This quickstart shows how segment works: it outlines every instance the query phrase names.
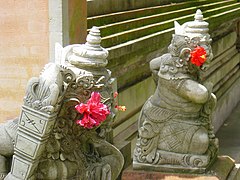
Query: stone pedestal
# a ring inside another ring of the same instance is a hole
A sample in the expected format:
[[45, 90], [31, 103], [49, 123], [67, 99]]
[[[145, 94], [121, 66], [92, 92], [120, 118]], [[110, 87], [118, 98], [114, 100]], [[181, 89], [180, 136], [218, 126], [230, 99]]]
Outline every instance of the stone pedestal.
[[160, 179], [171, 180], [187, 180], [191, 179], [198, 180], [223, 180], [227, 179], [227, 178], [233, 169], [235, 165], [234, 160], [227, 156], [219, 156], [215, 162], [209, 170], [204, 174], [190, 174], [184, 173], [186, 174], [174, 173], [155, 172], [153, 171], [133, 170], [131, 166], [124, 170], [122, 174], [122, 180], [156, 180]]

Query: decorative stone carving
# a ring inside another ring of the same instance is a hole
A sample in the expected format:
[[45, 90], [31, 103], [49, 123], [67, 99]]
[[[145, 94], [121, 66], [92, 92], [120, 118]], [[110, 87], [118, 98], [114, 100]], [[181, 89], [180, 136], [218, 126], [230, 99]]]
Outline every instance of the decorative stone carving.
[[[216, 98], [212, 91], [212, 87], [211, 83], [204, 83], [199, 73], [203, 71], [207, 68], [208, 63], [212, 60], [211, 39], [208, 33], [208, 23], [203, 20], [203, 16], [201, 11], [197, 10], [194, 21], [188, 22], [181, 26], [175, 21], [175, 33], [168, 48], [168, 53], [151, 61], [150, 64], [154, 79], [157, 84], [157, 88], [154, 94], [147, 100], [142, 109], [138, 121], [138, 137], [133, 157], [133, 168], [136, 169], [177, 172], [193, 172], [200, 173], [205, 172], [214, 160], [217, 155], [218, 149], [218, 140], [214, 137], [211, 119], [211, 115], [216, 103]], [[203, 52], [206, 54], [197, 54]]]
[[[93, 27], [88, 35], [86, 44], [82, 45], [77, 44], [68, 46], [64, 48], [57, 44], [56, 47], [56, 63], [47, 64], [39, 78], [32, 78], [28, 84], [21, 115], [17, 125], [16, 120], [8, 123], [2, 126], [5, 137], [4, 141], [0, 141], [0, 172], [3, 180], [8, 171], [8, 157], [13, 155], [11, 168], [11, 172], [7, 175], [6, 180], [45, 179], [116, 179], [120, 172], [124, 162], [123, 157], [119, 150], [107, 141], [106, 142], [107, 134], [111, 129], [110, 124], [115, 115], [115, 106], [113, 94], [116, 89], [116, 80], [111, 77], [111, 72], [106, 69], [108, 52], [100, 46], [101, 39], [98, 27]], [[76, 121], [84, 117], [75, 110], [76, 105], [88, 101], [92, 92], [99, 92], [101, 97], [101, 102], [108, 106], [110, 113], [106, 119], [100, 126], [89, 129], [79, 126]], [[13, 126], [13, 132], [8, 131], [8, 126]], [[13, 139], [14, 141], [14, 156], [13, 153]], [[2, 146], [6, 146], [5, 150]]]

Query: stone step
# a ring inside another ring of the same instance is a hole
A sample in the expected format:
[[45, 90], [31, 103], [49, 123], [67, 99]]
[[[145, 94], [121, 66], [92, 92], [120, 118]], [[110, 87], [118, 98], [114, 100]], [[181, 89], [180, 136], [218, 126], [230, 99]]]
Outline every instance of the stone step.
[[[174, 5], [177, 3], [187, 2], [191, 1], [196, 1], [196, 0], [150, 0], [145, 1], [133, 0], [87, 0], [87, 11], [88, 17], [90, 17], [102, 15], [106, 14], [122, 12], [129, 11], [146, 8], [151, 7], [161, 6], [166, 5]], [[199, 0], [197, 1], [202, 1], [203, 0]]]
[[129, 158], [127, 160], [132, 159], [133, 149], [135, 147], [137, 134], [137, 120], [139, 116], [139, 112], [142, 106], [149, 97], [150, 96], [154, 93], [155, 89], [155, 83], [154, 83], [152, 78], [150, 76], [149, 78], [132, 86], [125, 90], [119, 93], [118, 100], [119, 104], [124, 105], [126, 105], [127, 109], [127, 111], [123, 113], [118, 113], [118, 114], [114, 123], [113, 124], [113, 135], [114, 143], [120, 150], [125, 149], [127, 144], [128, 148], [128, 152], [125, 152], [125, 156]]
[[[156, 14], [169, 12], [172, 11], [183, 9], [191, 7], [204, 5], [210, 3], [209, 0], [203, 0], [201, 1], [195, 0], [191, 1], [190, 1], [179, 3], [173, 3], [169, 5], [163, 5], [151, 7], [142, 8], [134, 10], [125, 11], [121, 12], [107, 14], [96, 16], [88, 17], [88, 28], [90, 28], [93, 26], [103, 26], [109, 24], [115, 23], [132, 19], [149, 16]], [[237, 1], [231, 0], [226, 0], [226, 2], [235, 2]], [[217, 2], [221, 3], [221, 0], [215, 0], [216, 4]]]
[[219, 150], [220, 155], [227, 155], [235, 159], [236, 163], [239, 164], [240, 162], [240, 145], [239, 141], [240, 137], [240, 113], [240, 104], [239, 102], [233, 111], [232, 111], [230, 115], [224, 123], [220, 128], [216, 134], [216, 136], [219, 140], [220, 152]]
[[[119, 81], [118, 85], [119, 89], [123, 89], [123, 88], [131, 85], [146, 77], [150, 76], [150, 72], [148, 63], [155, 55], [157, 53], [163, 54], [167, 47], [166, 44], [170, 44], [172, 34], [173, 32], [173, 28], [169, 28], [169, 29], [161, 31], [124, 43], [108, 48], [109, 52], [109, 59], [108, 57], [109, 62], [108, 67], [113, 71], [113, 76], [117, 77]], [[212, 22], [215, 25], [210, 27], [216, 30], [222, 23], [221, 18], [222, 20], [223, 16], [226, 22], [240, 15], [240, 8], [219, 14], [218, 16], [206, 18], [207, 20]], [[137, 67], [138, 71], [134, 71]], [[139, 53], [141, 55], [139, 58]]]
[[[191, 13], [192, 14], [185, 15], [179, 14], [179, 16], [175, 18], [170, 19], [166, 21], [162, 21], [144, 26], [129, 30], [110, 35], [102, 38], [102, 46], [107, 48], [113, 46], [130, 41], [151, 34], [168, 29], [172, 27], [174, 22], [174, 21], [178, 21], [179, 23], [183, 23], [192, 19], [195, 13]], [[239, 11], [240, 9], [240, 3], [236, 3], [236, 4], [229, 5], [218, 8], [212, 10], [207, 12], [207, 16], [203, 10], [203, 14], [205, 18], [217, 17], [223, 13], [225, 14], [230, 13], [233, 11]], [[197, 6], [194, 11], [194, 8], [193, 11], [194, 12], [199, 8]], [[213, 26], [214, 24], [210, 25]]]
[[[220, 82], [217, 82], [219, 83], [215, 85], [213, 90], [215, 94], [218, 99], [222, 97], [229, 88], [240, 78], [240, 74], [239, 67], [237, 66], [235, 67], [234, 68], [234, 69], [227, 74], [224, 78], [222, 78]], [[238, 58], [240, 58], [239, 56]]]
[[[140, 110], [142, 106], [149, 97], [149, 96], [153, 94], [155, 90], [155, 85], [152, 78], [150, 77], [138, 83], [119, 93], [118, 100], [118, 101], [120, 105], [124, 105], [127, 107], [127, 111], [123, 113], [118, 113], [116, 119], [113, 123], [113, 129], [114, 127], [113, 133], [114, 138], [116, 136], [124, 130], [127, 130], [127, 127], [135, 123], [138, 117], [137, 114]], [[146, 90], [145, 86], [146, 88], [147, 86], [147, 92]]]
[[117, 22], [101, 26], [100, 27], [102, 37], [103, 37], [115, 34], [121, 32], [141, 27], [152, 24], [169, 20], [180, 16], [184, 16], [189, 14], [193, 14], [196, 12], [196, 8], [201, 8], [202, 12], [203, 11], [211, 9], [213, 10], [206, 12], [207, 14], [219, 9], [220, 8], [221, 10], [223, 6], [225, 7], [229, 5], [234, 5], [234, 0], [230, 0], [230, 1], [217, 2], [209, 4], [199, 5], [201, 6], [195, 6], [187, 8], [183, 8], [178, 10], [170, 11], [167, 12], [150, 15], [138, 18], [134, 18], [132, 19], [119, 22]]
[[184, 15], [192, 14], [196, 12], [196, 9], [193, 7], [189, 8], [174, 11], [165, 13], [138, 18], [120, 22], [103, 26], [100, 27], [101, 32], [102, 36], [103, 37], [115, 34], [126, 31], [153, 24], [169, 20], [170, 19], [176, 18], [180, 16], [178, 15], [181, 14], [181, 16], [186, 16]]
[[234, 160], [227, 156], [218, 156], [215, 161], [208, 171], [202, 174], [181, 172], [182, 173], [170, 172], [166, 172], [152, 171], [148, 169], [144, 170], [134, 170], [132, 166], [127, 167], [129, 168], [124, 169], [122, 175], [121, 179], [124, 180], [136, 180], [136, 179], [140, 180], [144, 180], [148, 179], [148, 180], [152, 179], [177, 180], [191, 180], [189, 179], [198, 180], [231, 180], [228, 178], [234, 168]]
[[240, 115], [240, 103], [238, 103], [238, 104], [232, 112], [231, 114], [221, 127], [217, 133], [216, 136], [219, 140], [220, 150], [220, 155], [227, 155], [234, 159], [235, 161], [235, 167], [228, 179], [231, 180], [239, 180], [240, 178], [240, 168], [239, 170], [240, 164], [240, 145], [239, 141], [240, 135], [239, 131], [240, 125], [239, 121]]
[[[236, 48], [234, 44], [232, 44], [226, 51], [222, 51], [225, 53], [223, 53], [219, 56], [213, 59], [214, 60], [210, 63], [209, 67], [210, 66], [207, 71], [202, 72], [201, 70], [200, 75], [203, 78], [201, 79], [206, 79], [210, 77], [215, 71], [216, 70], [222, 66], [222, 65], [231, 60], [232, 56], [236, 54], [237, 52]], [[213, 45], [217, 44], [219, 43], [216, 43]]]
[[237, 168], [236, 164], [233, 170], [232, 170], [228, 177], [228, 180], [239, 180], [240, 176], [240, 172], [239, 174], [240, 171], [238, 166]]
[[[228, 76], [228, 74], [233, 72], [238, 70], [239, 68], [238, 63], [239, 65], [239, 53], [235, 52], [237, 53], [233, 54], [229, 58], [223, 58], [221, 66], [216, 70], [218, 71], [214, 71], [209, 77], [205, 79], [206, 82], [210, 82], [213, 83], [214, 86], [218, 85], [218, 83], [224, 79], [224, 78]], [[223, 61], [226, 60], [226, 62]], [[230, 61], [227, 61], [228, 60]], [[235, 69], [236, 67], [236, 70]]]
[[[132, 40], [125, 43], [121, 43], [121, 44], [109, 47], [108, 50], [111, 51], [118, 52], [116, 53], [110, 53], [110, 55], [109, 59], [113, 59], [118, 57], [121, 56], [127, 52], [127, 53], [131, 53], [133, 51], [124, 51], [120, 48], [123, 48], [127, 46], [133, 46], [133, 44], [140, 43], [140, 41], [144, 41], [152, 38], [153, 36], [154, 38], [154, 39], [159, 37], [160, 38], [162, 39], [161, 34], [163, 34], [167, 33], [172, 30], [173, 30], [173, 28], [169, 28], [164, 31], [164, 30], [148, 35], [141, 37], [137, 39]], [[239, 7], [235, 9], [234, 9], [218, 14], [213, 15], [209, 17], [205, 17], [204, 19], [209, 22], [209, 21], [211, 22], [210, 25], [212, 28], [217, 27], [221, 24], [222, 24], [222, 20], [220, 19], [223, 19], [227, 21], [237, 17], [240, 15], [240, 9]], [[127, 49], [135, 50], [136, 47], [140, 48], [138, 47], [140, 46], [136, 46], [132, 47], [127, 47]], [[240, 3], [237, 3], [237, 6], [240, 6]], [[173, 20], [172, 22], [171, 27], [173, 27]], [[210, 29], [210, 31], [214, 30], [215, 29]], [[193, 16], [192, 14], [191, 16]], [[135, 32], [137, 32], [136, 30]], [[146, 44], [145, 42], [144, 44]]]

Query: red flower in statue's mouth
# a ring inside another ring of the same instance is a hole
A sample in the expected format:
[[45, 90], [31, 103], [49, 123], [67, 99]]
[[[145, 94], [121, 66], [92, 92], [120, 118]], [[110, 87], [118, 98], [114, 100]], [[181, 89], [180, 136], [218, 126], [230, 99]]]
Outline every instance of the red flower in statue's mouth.
[[92, 92], [91, 97], [86, 104], [81, 103], [81, 104], [75, 106], [75, 109], [81, 114], [83, 114], [83, 118], [81, 120], [77, 120], [77, 124], [86, 128], [90, 129], [96, 126], [100, 125], [100, 123], [106, 120], [108, 114], [110, 114], [110, 112], [108, 108], [105, 104], [101, 103], [101, 98], [100, 93], [96, 92]]
[[206, 52], [204, 48], [199, 46], [198, 46], [192, 51], [191, 52], [191, 57], [190, 59], [191, 63], [196, 65], [197, 66], [202, 66], [206, 60]]

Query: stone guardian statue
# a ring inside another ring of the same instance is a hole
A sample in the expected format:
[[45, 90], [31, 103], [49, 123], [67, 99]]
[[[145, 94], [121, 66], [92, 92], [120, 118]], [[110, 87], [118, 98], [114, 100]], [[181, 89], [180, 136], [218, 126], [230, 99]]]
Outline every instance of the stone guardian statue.
[[201, 11], [197, 10], [194, 21], [188, 22], [181, 26], [175, 21], [175, 34], [173, 34], [171, 43], [168, 48], [168, 52], [160, 57], [153, 59], [150, 63], [150, 67], [157, 86], [155, 93], [147, 100], [142, 109], [138, 121], [138, 137], [133, 157], [133, 169], [175, 172], [188, 172], [201, 173], [205, 172], [215, 159], [218, 151], [218, 140], [214, 137], [211, 119], [211, 115], [216, 103], [216, 98], [212, 91], [212, 87], [211, 83], [203, 82], [199, 72], [206, 70], [208, 64], [213, 58], [211, 47], [211, 39], [208, 33], [208, 23], [203, 20], [203, 16]]
[[114, 93], [116, 90], [116, 79], [111, 77], [111, 72], [105, 68], [107, 61], [108, 51], [100, 46], [101, 39], [99, 28], [93, 27], [90, 31], [85, 44], [76, 44], [65, 47], [56, 44], [56, 63], [48, 63], [39, 77], [33, 78], [28, 82], [26, 94], [19, 119], [10, 121], [0, 126], [0, 179], [11, 180], [42, 180], [71, 179], [87, 180], [91, 179], [98, 180], [107, 180], [116, 179], [120, 173], [123, 166], [124, 160], [122, 155], [119, 150], [107, 141], [108, 133], [112, 127], [110, 125], [115, 115]]

